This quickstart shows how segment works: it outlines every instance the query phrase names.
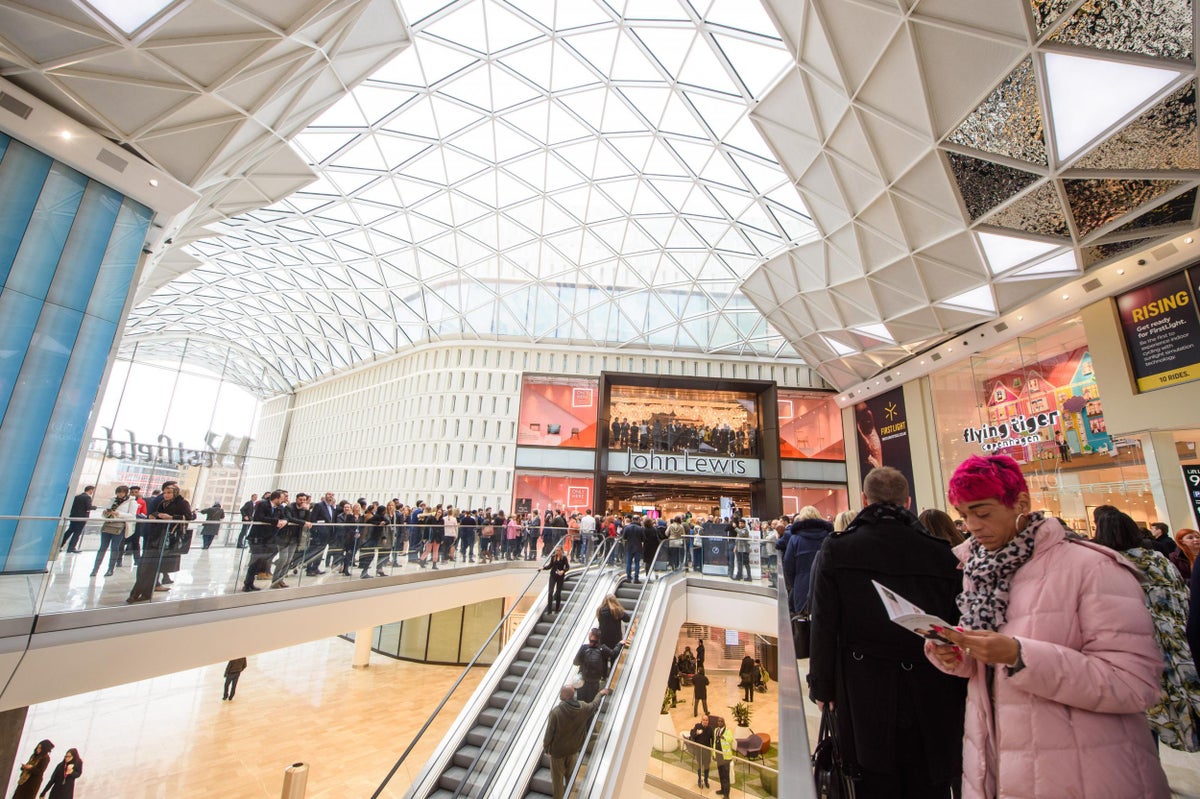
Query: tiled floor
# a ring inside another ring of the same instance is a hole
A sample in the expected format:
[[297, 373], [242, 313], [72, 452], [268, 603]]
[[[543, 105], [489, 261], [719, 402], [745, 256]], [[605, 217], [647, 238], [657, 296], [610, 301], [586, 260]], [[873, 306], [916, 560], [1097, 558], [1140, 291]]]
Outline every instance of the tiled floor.
[[[298, 761], [309, 763], [308, 799], [344, 799], [370, 796], [430, 712], [461, 672], [458, 668], [411, 664], [374, 655], [369, 669], [351, 669], [353, 644], [342, 639], [330, 639], [252, 657], [232, 702], [221, 701], [224, 663], [31, 707], [19, 751], [24, 758], [40, 738], [50, 738], [56, 745], [55, 764], [68, 747], [79, 748], [85, 772], [76, 785], [76, 799], [147, 799], [165, 797], [192, 799], [277, 799], [286, 766]], [[400, 797], [422, 767], [484, 672], [479, 670], [470, 675], [436, 723], [418, 745], [384, 795]]]

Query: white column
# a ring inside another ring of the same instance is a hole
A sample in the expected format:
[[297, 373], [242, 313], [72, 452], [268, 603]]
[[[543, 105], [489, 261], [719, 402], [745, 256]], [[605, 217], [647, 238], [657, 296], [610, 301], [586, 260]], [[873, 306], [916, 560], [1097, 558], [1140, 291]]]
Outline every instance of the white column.
[[1150, 486], [1159, 519], [1168, 521], [1172, 533], [1182, 527], [1193, 527], [1194, 523], [1187, 489], [1184, 484], [1179, 460], [1172, 432], [1166, 431], [1137, 436], [1142, 443], [1142, 453], [1146, 463]]
[[374, 635], [374, 628], [368, 628], [357, 631], [355, 637], [355, 647], [353, 659], [353, 668], [367, 668], [370, 664], [371, 647]]

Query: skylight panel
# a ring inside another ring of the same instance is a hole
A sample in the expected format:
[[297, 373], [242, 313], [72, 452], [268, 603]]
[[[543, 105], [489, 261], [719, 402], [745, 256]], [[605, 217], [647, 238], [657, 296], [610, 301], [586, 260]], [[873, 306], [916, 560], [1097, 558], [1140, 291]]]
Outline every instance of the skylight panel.
[[784, 49], [746, 41], [722, 34], [715, 34], [714, 38], [722, 51], [733, 67], [750, 95], [759, 99], [787, 68], [794, 66], [794, 62]]
[[[646, 26], [635, 28], [634, 34], [649, 50], [671, 77], [677, 77], [681, 71], [690, 50], [697, 40], [697, 33], [695, 29], [671, 28], [655, 28]], [[672, 3], [678, 8], [677, 3]]]
[[760, 2], [745, 2], [745, 0], [712, 0], [711, 5], [703, 15], [706, 22], [725, 26], [772, 38], [778, 38], [778, 31]]
[[89, 4], [124, 32], [129, 35], [135, 32], [151, 19], [172, 4], [176, 0], [88, 0]]
[[1153, 67], [1052, 53], [1045, 53], [1045, 60], [1051, 117], [1059, 160], [1068, 159], [1110, 127], [1154, 97], [1178, 76], [1178, 72]]

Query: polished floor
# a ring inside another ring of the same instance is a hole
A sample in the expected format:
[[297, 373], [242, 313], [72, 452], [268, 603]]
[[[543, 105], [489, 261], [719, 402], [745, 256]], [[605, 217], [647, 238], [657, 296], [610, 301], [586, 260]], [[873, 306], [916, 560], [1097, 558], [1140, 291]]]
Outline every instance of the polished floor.
[[[42, 737], [54, 741], [58, 757], [70, 746], [79, 749], [85, 772], [76, 784], [76, 799], [278, 799], [285, 768], [296, 761], [310, 764], [307, 799], [344, 799], [370, 796], [436, 704], [461, 672], [459, 668], [416, 664], [373, 655], [369, 669], [352, 669], [353, 642], [329, 639], [251, 657], [232, 702], [221, 701], [224, 663], [30, 707], [20, 748], [23, 759]], [[384, 796], [400, 797], [422, 767], [484, 672], [474, 671], [398, 773]]]

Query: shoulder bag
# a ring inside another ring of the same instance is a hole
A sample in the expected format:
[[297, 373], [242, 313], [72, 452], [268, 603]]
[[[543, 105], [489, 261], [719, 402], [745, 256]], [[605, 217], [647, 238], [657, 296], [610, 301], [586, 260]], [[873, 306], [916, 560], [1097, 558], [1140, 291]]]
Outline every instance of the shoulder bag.
[[817, 797], [821, 799], [854, 799], [855, 795], [854, 783], [842, 758], [835, 736], [836, 716], [832, 706], [828, 703], [822, 712], [818, 741], [811, 758]]

